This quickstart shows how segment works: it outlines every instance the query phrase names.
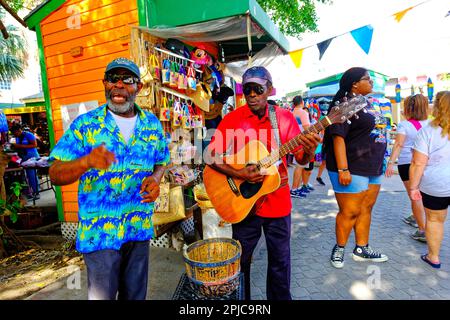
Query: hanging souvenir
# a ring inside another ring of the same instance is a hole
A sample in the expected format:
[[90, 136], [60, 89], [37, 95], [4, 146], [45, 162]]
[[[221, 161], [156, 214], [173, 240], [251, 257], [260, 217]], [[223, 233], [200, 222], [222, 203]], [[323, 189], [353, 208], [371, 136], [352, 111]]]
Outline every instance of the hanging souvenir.
[[195, 128], [199, 128], [203, 127], [203, 118], [200, 109], [195, 105], [188, 104], [189, 107], [191, 111], [192, 109], [191, 113], [192, 127]]
[[163, 61], [162, 77], [162, 83], [164, 84], [168, 84], [170, 81], [170, 75], [171, 69], [170, 71], [171, 65], [170, 60], [166, 59], [163, 60]]
[[155, 54], [153, 54], [155, 53], [151, 54], [149, 58], [149, 62], [150, 72], [154, 80], [155, 79], [159, 80], [161, 79], [160, 72], [160, 68], [159, 61]]
[[187, 89], [188, 84], [187, 81], [188, 81], [187, 79], [186, 70], [183, 65], [180, 65], [179, 71], [178, 84], [178, 89], [183, 90]]
[[187, 85], [188, 89], [192, 91], [196, 91], [197, 87], [197, 81], [195, 75], [195, 71], [193, 67], [191, 66], [190, 65], [187, 69]]
[[171, 62], [170, 73], [169, 86], [172, 87], [176, 88], [178, 87], [179, 69], [179, 64], [173, 61]]
[[170, 110], [166, 96], [163, 96], [161, 100], [160, 117], [159, 116], [160, 121], [170, 121]]
[[183, 114], [182, 117], [182, 128], [185, 129], [191, 129], [192, 127], [191, 120], [191, 116], [189, 108], [187, 103], [184, 102], [182, 105]]
[[172, 126], [174, 127], [178, 127], [181, 125], [182, 115], [182, 107], [180, 102], [178, 99], [174, 101], [173, 106], [173, 117]]

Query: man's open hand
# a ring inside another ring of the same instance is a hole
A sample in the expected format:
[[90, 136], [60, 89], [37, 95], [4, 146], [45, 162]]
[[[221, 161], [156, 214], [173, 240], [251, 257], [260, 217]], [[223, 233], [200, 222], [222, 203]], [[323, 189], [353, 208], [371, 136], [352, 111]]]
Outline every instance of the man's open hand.
[[157, 179], [152, 176], [145, 178], [143, 182], [141, 187], [140, 194], [141, 195], [143, 199], [140, 203], [146, 203], [153, 202], [156, 200], [160, 193], [159, 181], [157, 181]]

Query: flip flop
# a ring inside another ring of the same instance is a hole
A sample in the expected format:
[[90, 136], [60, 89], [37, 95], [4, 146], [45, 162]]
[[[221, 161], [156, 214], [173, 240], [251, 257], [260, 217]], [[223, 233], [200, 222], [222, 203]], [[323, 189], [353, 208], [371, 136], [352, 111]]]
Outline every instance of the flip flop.
[[436, 269], [439, 269], [441, 267], [441, 263], [434, 263], [430, 261], [427, 257], [427, 254], [423, 254], [425, 255], [421, 255], [421, 259], [432, 267]]

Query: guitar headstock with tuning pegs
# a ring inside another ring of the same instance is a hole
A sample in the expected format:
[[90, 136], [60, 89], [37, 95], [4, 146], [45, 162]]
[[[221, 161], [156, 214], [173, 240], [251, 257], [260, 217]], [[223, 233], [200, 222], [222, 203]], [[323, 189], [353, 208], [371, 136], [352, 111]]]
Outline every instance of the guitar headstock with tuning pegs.
[[343, 123], [347, 120], [350, 124], [349, 119], [353, 117], [353, 116], [358, 117], [356, 114], [367, 106], [368, 103], [366, 98], [361, 95], [356, 95], [350, 98], [345, 98], [345, 100], [341, 102], [337, 102], [335, 106], [331, 108], [327, 115], [328, 120], [332, 123]]

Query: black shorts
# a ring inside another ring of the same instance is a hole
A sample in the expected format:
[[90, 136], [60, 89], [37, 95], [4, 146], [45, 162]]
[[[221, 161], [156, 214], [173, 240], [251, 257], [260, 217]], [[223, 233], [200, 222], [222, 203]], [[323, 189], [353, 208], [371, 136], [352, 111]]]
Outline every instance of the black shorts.
[[402, 181], [409, 181], [409, 172], [410, 164], [405, 164], [401, 165], [398, 165], [398, 170], [400, 177]]
[[429, 195], [425, 193], [421, 192], [422, 197], [422, 201], [425, 208], [432, 210], [442, 210], [447, 209], [450, 205], [450, 197], [437, 197]]
[[308, 166], [303, 169], [306, 171], [312, 171], [314, 168], [314, 161], [310, 162]]

